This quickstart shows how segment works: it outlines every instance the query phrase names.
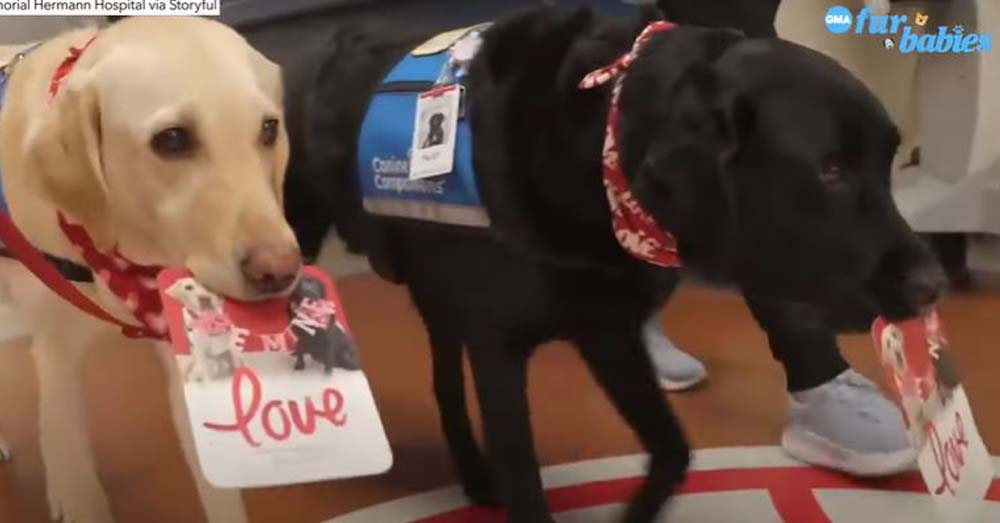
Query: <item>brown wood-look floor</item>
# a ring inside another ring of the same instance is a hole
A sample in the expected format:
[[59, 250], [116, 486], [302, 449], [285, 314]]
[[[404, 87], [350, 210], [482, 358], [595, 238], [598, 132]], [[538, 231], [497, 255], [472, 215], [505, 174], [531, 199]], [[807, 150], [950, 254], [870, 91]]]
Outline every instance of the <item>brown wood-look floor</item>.
[[[343, 279], [340, 285], [362, 353], [363, 361], [395, 453], [395, 466], [384, 476], [344, 481], [247, 491], [243, 495], [253, 522], [311, 523], [378, 502], [453, 483], [431, 393], [428, 347], [422, 326], [402, 290], [367, 275]], [[102, 479], [119, 522], [185, 523], [202, 521], [195, 492], [168, 418], [161, 373], [152, 354], [134, 352], [109, 358], [97, 351], [84, 364], [89, 420]], [[670, 396], [695, 447], [777, 444], [785, 409], [782, 372], [769, 356], [764, 335], [755, 326], [738, 295], [686, 286], [664, 312], [664, 321], [674, 340], [704, 360], [711, 372], [709, 385], [696, 391]], [[538, 454], [545, 465], [637, 452], [640, 448], [587, 373], [571, 347], [555, 343], [541, 350], [532, 361], [530, 387]], [[44, 487], [36, 437], [36, 385], [26, 341], [0, 345], [0, 426], [15, 446], [16, 459], [0, 466], [0, 522], [32, 523], [45, 521]], [[1000, 394], [1000, 346], [1000, 293], [994, 291], [949, 297], [942, 307], [946, 327], [983, 435], [991, 449], [1000, 453], [1000, 411], [991, 404]], [[843, 337], [843, 350], [860, 371], [877, 378], [876, 361], [866, 336]]]

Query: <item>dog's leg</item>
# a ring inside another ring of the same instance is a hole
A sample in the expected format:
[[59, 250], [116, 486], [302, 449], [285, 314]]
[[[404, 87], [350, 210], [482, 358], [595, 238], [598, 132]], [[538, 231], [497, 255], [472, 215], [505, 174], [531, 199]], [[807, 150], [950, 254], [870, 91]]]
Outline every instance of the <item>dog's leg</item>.
[[470, 342], [468, 349], [483, 421], [488, 454], [499, 499], [506, 510], [509, 521], [520, 523], [554, 523], [553, 519], [548, 509], [542, 486], [533, 442], [526, 389], [526, 366], [529, 349], [522, 347], [517, 348], [490, 342]]
[[336, 346], [334, 340], [327, 335], [323, 339], [326, 343], [327, 346], [319, 349], [322, 350], [322, 361], [324, 368], [324, 374], [330, 374], [337, 363], [337, 359]]
[[232, 367], [231, 369], [234, 373], [237, 367], [241, 367], [245, 364], [242, 352], [237, 348], [233, 342], [233, 336], [225, 336], [225, 341], [226, 349], [229, 353]]
[[234, 375], [237, 368], [243, 365], [242, 357], [238, 351], [233, 350], [229, 352], [228, 363], [227, 377], [230, 377]]
[[[39, 438], [46, 479], [47, 495], [52, 519], [67, 522], [105, 523], [113, 521], [109, 504], [99, 479], [84, 415], [84, 405], [80, 381], [80, 364], [85, 354], [97, 339], [94, 321], [66, 309], [69, 305], [53, 304], [53, 313], [47, 318], [40, 318], [31, 346], [31, 350], [37, 369], [39, 385]], [[66, 324], [73, 324], [75, 328], [65, 329]]]
[[165, 370], [165, 374], [168, 384], [168, 392], [172, 417], [187, 463], [196, 483], [198, 494], [209, 523], [246, 523], [248, 520], [240, 491], [235, 489], [219, 489], [209, 484], [201, 472], [195, 449], [193, 437], [190, 426], [184, 396], [183, 382], [171, 348], [165, 344], [158, 344], [157, 353]]
[[304, 361], [305, 353], [300, 348], [296, 348], [292, 354], [295, 357], [296, 361], [293, 367], [293, 370], [300, 371], [305, 369], [305, 359]]
[[446, 323], [433, 323], [427, 319], [433, 363], [433, 385], [442, 427], [453, 463], [459, 476], [464, 491], [471, 501], [479, 505], [496, 505], [497, 503], [488, 467], [473, 436], [466, 403], [461, 340], [450, 333]]
[[186, 367], [183, 372], [183, 381], [187, 382], [192, 380], [192, 374], [195, 368], [195, 363], [193, 358], [187, 362]]
[[607, 328], [589, 338], [578, 340], [580, 351], [595, 378], [606, 392], [620, 414], [635, 432], [650, 455], [649, 471], [644, 485], [629, 507], [624, 521], [628, 523], [648, 523], [654, 521], [662, 506], [682, 481], [686, 473], [690, 458], [689, 446], [677, 420], [659, 387], [637, 326], [635, 331]]
[[195, 381], [209, 381], [211, 377], [209, 357], [205, 353], [206, 349], [202, 346], [199, 346], [193, 349], [199, 351], [198, 353], [194, 354], [192, 374]]

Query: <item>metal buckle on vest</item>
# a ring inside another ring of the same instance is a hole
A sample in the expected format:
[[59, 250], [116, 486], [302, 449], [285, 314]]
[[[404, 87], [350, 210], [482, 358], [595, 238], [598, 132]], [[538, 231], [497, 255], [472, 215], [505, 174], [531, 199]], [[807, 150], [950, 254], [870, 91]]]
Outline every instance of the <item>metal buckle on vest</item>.
[[31, 51], [40, 46], [44, 42], [37, 42], [22, 50], [15, 54], [12, 59], [2, 66], [0, 66], [0, 74], [8, 78], [12, 75], [15, 68]]

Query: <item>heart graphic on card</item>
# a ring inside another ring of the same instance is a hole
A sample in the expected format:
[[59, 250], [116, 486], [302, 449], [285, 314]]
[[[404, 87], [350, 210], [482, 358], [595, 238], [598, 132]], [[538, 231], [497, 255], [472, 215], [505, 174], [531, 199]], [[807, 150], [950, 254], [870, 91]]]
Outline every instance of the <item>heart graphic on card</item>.
[[363, 373], [339, 295], [330, 279], [316, 267], [307, 267], [290, 295], [259, 302], [242, 302], [221, 297], [203, 286], [188, 271], [168, 269], [160, 273], [158, 281], [184, 389], [186, 402], [201, 467], [207, 480], [215, 486], [230, 488], [255, 487], [344, 478], [383, 473], [391, 466], [392, 456], [367, 379]]

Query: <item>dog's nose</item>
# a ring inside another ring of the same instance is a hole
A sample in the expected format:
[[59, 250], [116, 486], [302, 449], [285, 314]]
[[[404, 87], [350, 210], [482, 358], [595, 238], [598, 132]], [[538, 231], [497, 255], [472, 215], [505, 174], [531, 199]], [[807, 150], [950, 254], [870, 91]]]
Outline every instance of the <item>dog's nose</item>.
[[241, 262], [241, 269], [246, 282], [257, 292], [261, 294], [272, 294], [286, 291], [295, 281], [302, 264], [302, 257], [299, 249], [296, 245], [262, 246], [249, 248]]
[[947, 282], [946, 277], [941, 267], [936, 263], [925, 263], [909, 272], [905, 281], [903, 291], [907, 303], [913, 310], [920, 311], [932, 305], [938, 301], [942, 294]]

